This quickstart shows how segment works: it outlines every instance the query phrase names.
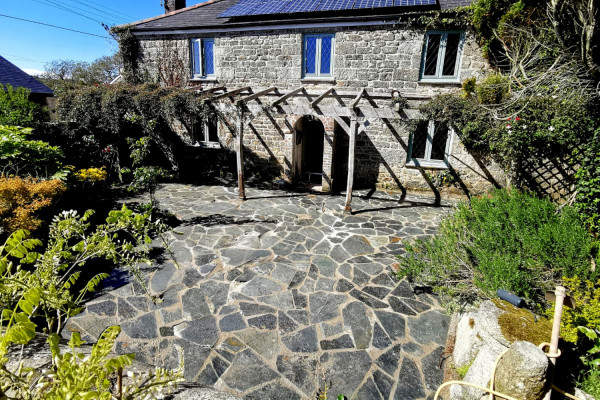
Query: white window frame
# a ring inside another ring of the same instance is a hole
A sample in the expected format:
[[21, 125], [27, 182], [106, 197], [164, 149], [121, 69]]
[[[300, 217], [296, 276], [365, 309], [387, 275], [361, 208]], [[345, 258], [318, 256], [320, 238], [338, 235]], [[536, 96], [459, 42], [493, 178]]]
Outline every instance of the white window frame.
[[196, 129], [201, 129], [205, 140], [200, 141], [196, 140], [192, 145], [196, 147], [213, 148], [221, 148], [219, 137], [219, 125], [218, 121], [215, 121], [217, 133], [217, 141], [211, 141], [209, 131], [210, 128], [208, 123], [204, 120], [198, 124], [194, 124], [193, 128], [194, 130], [193, 134], [193, 138], [196, 139]]
[[[302, 41], [302, 79], [320, 79], [324, 78], [329, 79], [333, 79], [334, 75], [335, 46], [335, 34], [304, 34]], [[324, 37], [330, 37], [331, 39], [330, 74], [321, 74], [321, 52], [322, 38]], [[306, 62], [307, 38], [312, 37], [317, 38], [316, 44], [315, 65], [315, 74], [306, 74]]]
[[435, 132], [435, 121], [429, 120], [427, 127], [427, 140], [425, 150], [424, 158], [412, 158], [412, 153], [413, 149], [415, 132], [413, 131], [410, 136], [406, 166], [431, 168], [446, 169], [450, 167], [449, 160], [454, 138], [454, 130], [448, 125], [448, 135], [444, 152], [444, 160], [431, 159], [432, 145]]
[[[213, 38], [204, 37], [202, 38], [195, 38], [190, 40], [190, 44], [191, 74], [192, 79], [206, 80], [207, 79], [215, 79], [216, 77], [215, 39]], [[204, 66], [203, 42], [206, 42], [209, 41], [213, 43], [213, 74], [206, 74]], [[199, 46], [199, 51], [198, 58], [196, 61], [194, 54], [194, 42], [198, 42]], [[194, 74], [196, 62], [200, 65], [200, 74]]]
[[[465, 37], [465, 32], [459, 30], [445, 31], [441, 31], [427, 31], [425, 37], [423, 48], [419, 80], [421, 82], [450, 83], [459, 83], [460, 67], [462, 59]], [[442, 75], [443, 69], [443, 64], [445, 57], [447, 38], [449, 34], [460, 34], [459, 43], [455, 65], [454, 73], [452, 76], [446, 75]], [[425, 76], [425, 65], [429, 41], [429, 36], [434, 34], [439, 34], [441, 35], [436, 68], [436, 76]]]

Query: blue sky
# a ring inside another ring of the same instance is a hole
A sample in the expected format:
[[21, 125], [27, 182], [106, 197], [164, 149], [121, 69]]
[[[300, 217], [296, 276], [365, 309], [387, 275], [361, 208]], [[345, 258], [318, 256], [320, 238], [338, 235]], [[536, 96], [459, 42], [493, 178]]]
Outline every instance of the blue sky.
[[[91, 61], [104, 55], [110, 55], [116, 51], [117, 47], [115, 40], [76, 33], [0, 16], [0, 55], [28, 72], [43, 71], [44, 63], [58, 59], [70, 59], [78, 61]], [[99, 21], [111, 26], [156, 16], [164, 13], [160, 0], [0, 0], [0, 14], [20, 18], [37, 21], [102, 36], [107, 36]], [[187, 0], [187, 6], [200, 3], [205, 0]]]

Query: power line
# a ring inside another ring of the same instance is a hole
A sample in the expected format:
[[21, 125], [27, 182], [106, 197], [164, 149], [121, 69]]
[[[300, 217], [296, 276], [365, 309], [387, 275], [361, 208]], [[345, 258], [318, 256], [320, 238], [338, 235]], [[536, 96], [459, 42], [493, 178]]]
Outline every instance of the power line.
[[[86, 3], [90, 3], [115, 12], [128, 18], [135, 19], [137, 18], [128, 14], [126, 14], [117, 10], [93, 1], [91, 0], [79, 0], [82, 2]], [[78, 1], [76, 0], [70, 0], [73, 1]]]
[[3, 56], [7, 56], [4, 58], [16, 59], [20, 61], [26, 61], [38, 63], [43, 64], [47, 63], [47, 61], [44, 61], [33, 59], [23, 57], [12, 54], [1, 52], [0, 54]]
[[102, 24], [102, 22], [89, 16], [85, 15], [61, 5], [48, 0], [49, 1], [33, 0], [34, 1], [48, 6], [53, 7], [72, 13], [83, 17], [97, 23]]
[[[118, 11], [110, 8], [90, 1], [84, 0], [68, 0], [70, 1], [100, 12], [106, 15], [122, 21], [128, 22], [131, 20], [135, 20], [136, 18]], [[89, 4], [93, 4], [101, 8], [95, 7]], [[90, 3], [86, 5], [85, 3]]]
[[7, 15], [1, 14], [0, 13], [0, 17], [3, 17], [18, 20], [32, 23], [51, 27], [64, 30], [78, 33], [105, 39], [111, 39], [111, 37], [85, 32], [73, 29], [63, 27], [59, 26], [31, 20], [26, 19]]

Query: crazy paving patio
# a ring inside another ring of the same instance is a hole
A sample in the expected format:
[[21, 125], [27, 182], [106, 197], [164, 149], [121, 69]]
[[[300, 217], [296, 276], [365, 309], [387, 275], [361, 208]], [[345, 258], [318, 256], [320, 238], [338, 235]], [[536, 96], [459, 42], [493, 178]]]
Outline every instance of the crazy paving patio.
[[164, 254], [144, 270], [151, 293], [160, 295], [162, 302], [155, 305], [134, 281], [88, 302], [85, 312], [69, 320], [64, 336], [79, 330], [85, 340], [94, 341], [107, 326], [118, 324], [123, 328], [115, 351], [122, 353], [136, 352], [137, 359], [151, 364], [176, 368], [183, 356], [186, 380], [210, 386], [247, 399], [314, 399], [319, 388], [329, 385], [329, 398], [336, 398], [339, 392], [356, 399], [416, 399], [431, 396], [444, 377], [441, 366], [449, 321], [431, 294], [416, 294], [406, 282], [397, 282], [392, 267], [408, 239], [434, 234], [442, 216], [451, 211], [451, 203], [435, 206], [435, 199], [357, 191], [353, 203], [354, 215], [343, 215], [344, 197], [249, 188], [246, 201], [239, 200], [235, 188], [218, 186], [192, 186], [168, 184], [157, 192], [159, 207], [176, 215], [182, 224], [167, 235], [179, 268]]

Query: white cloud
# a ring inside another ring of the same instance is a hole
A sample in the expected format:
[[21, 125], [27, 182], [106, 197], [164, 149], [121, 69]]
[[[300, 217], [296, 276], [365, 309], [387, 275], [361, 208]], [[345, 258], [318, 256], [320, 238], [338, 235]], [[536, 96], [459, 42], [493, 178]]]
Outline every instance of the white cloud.
[[38, 76], [42, 75], [45, 71], [41, 70], [33, 69], [23, 69], [23, 71], [30, 75], [34, 76]]

